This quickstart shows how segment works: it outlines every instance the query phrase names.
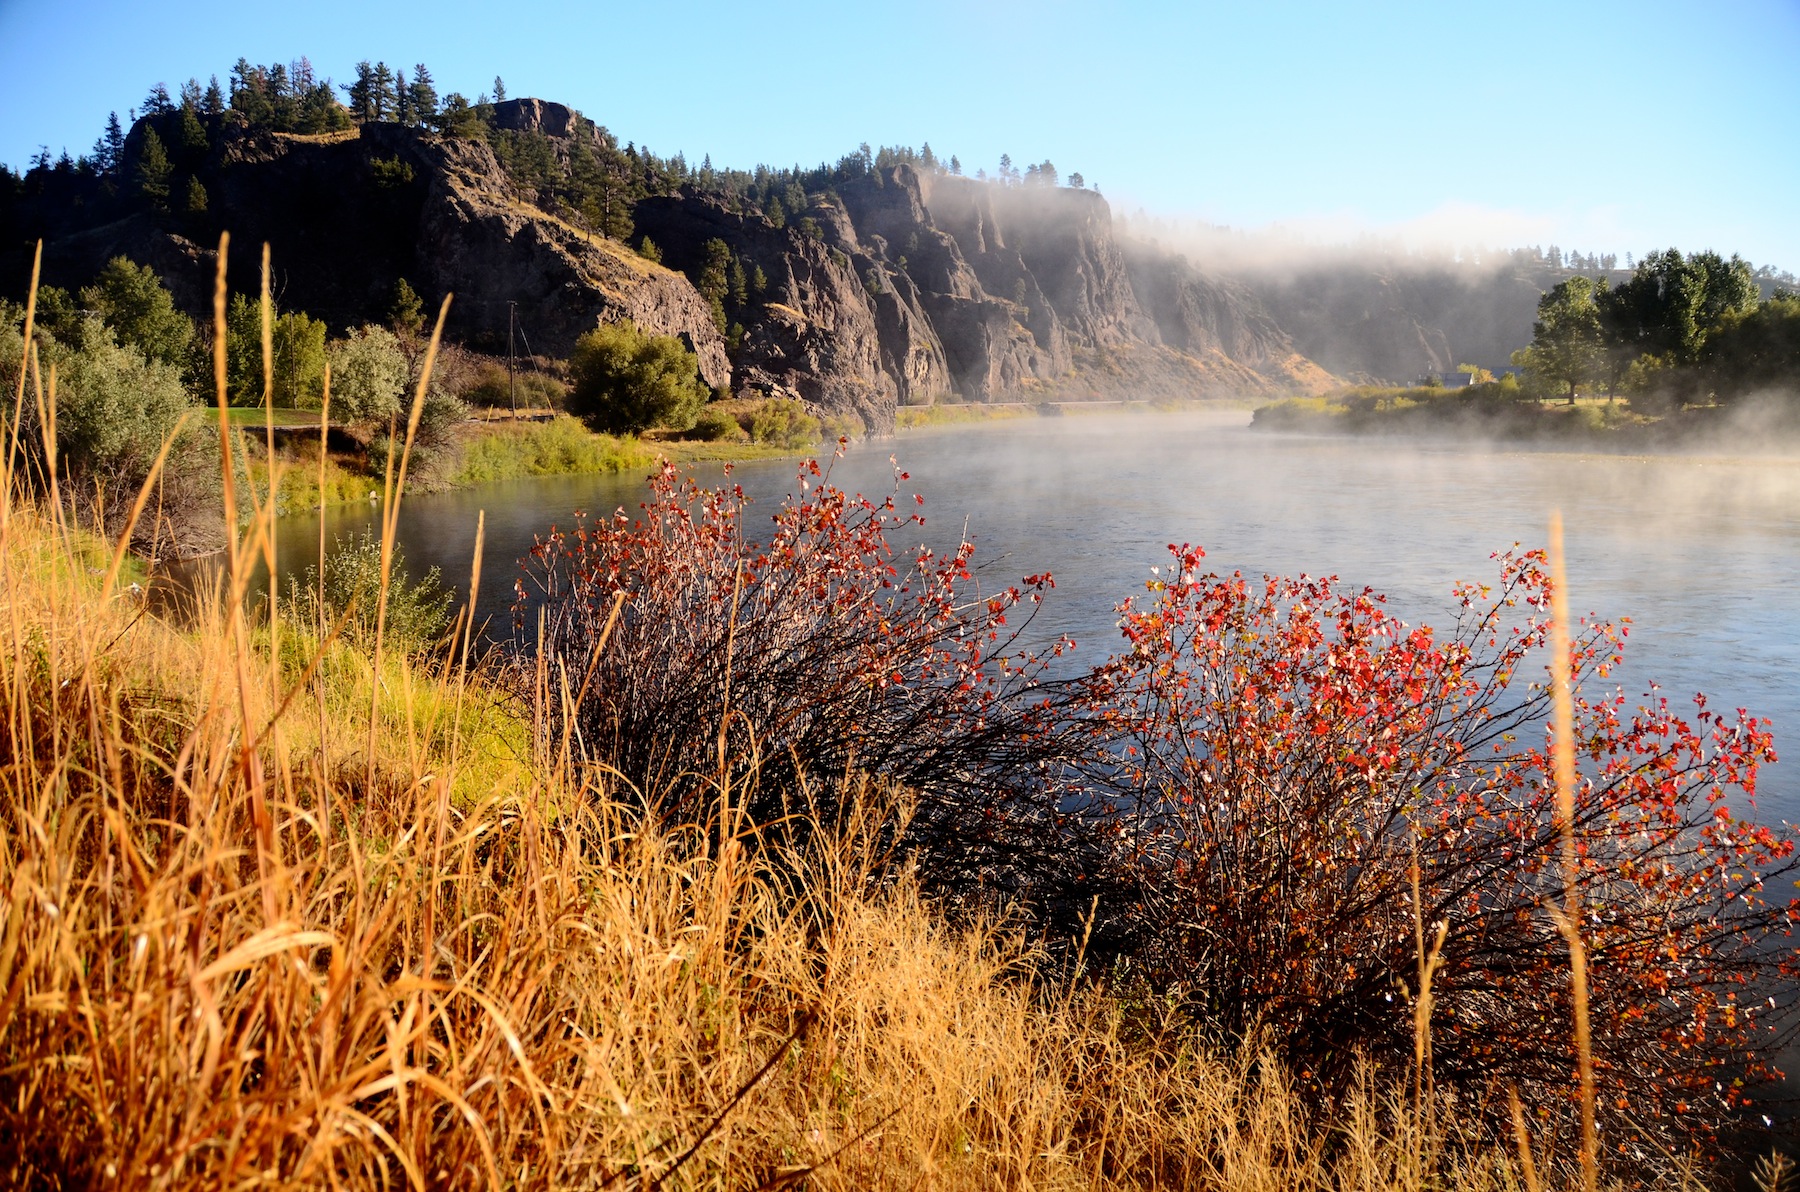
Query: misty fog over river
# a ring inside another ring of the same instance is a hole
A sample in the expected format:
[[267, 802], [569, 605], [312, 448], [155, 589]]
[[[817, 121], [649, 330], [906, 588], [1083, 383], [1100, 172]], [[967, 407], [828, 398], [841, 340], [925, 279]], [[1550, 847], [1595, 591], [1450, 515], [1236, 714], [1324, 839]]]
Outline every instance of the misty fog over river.
[[[1275, 435], [1249, 430], [1243, 413], [1174, 413], [1022, 419], [918, 431], [857, 447], [834, 468], [835, 483], [876, 497], [892, 489], [890, 453], [910, 475], [901, 492], [924, 494], [927, 542], [952, 547], [966, 520], [984, 585], [999, 586], [1047, 569], [1057, 578], [1032, 636], [1072, 635], [1084, 663], [1118, 647], [1114, 604], [1142, 588], [1169, 543], [1198, 542], [1217, 572], [1332, 574], [1387, 594], [1391, 612], [1447, 629], [1455, 619], [1450, 587], [1459, 579], [1490, 581], [1498, 574], [1488, 555], [1516, 543], [1543, 546], [1550, 509], [1560, 507], [1566, 521], [1572, 609], [1632, 620], [1624, 668], [1614, 676], [1634, 698], [1654, 679], [1682, 709], [1697, 689], [1718, 709], [1744, 708], [1773, 720], [1778, 753], [1800, 758], [1800, 457], [1631, 456], [1461, 445], [1400, 445], [1348, 438]], [[406, 500], [399, 533], [412, 573], [439, 565], [446, 582], [466, 592], [478, 510], [488, 517], [479, 611], [505, 629], [517, 560], [552, 522], [569, 525], [576, 509], [600, 516], [642, 500], [641, 475], [550, 478]], [[1800, 821], [1800, 760], [1764, 772], [1758, 818]], [[732, 475], [767, 510], [795, 488], [793, 460], [737, 464]], [[317, 554], [319, 521], [301, 516], [282, 523], [283, 569], [303, 566]], [[372, 507], [328, 510], [327, 533], [347, 533], [375, 521]], [[699, 468], [703, 481], [716, 482], [721, 468]]]

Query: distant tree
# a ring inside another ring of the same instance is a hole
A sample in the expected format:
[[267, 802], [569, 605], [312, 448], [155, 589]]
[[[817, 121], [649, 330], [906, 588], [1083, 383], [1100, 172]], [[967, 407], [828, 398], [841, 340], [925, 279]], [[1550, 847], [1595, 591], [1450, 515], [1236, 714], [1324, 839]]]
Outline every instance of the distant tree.
[[201, 101], [201, 110], [210, 117], [216, 117], [223, 114], [226, 109], [226, 102], [216, 75], [212, 75]]
[[332, 342], [327, 351], [332, 373], [332, 407], [346, 423], [380, 426], [397, 418], [402, 414], [402, 399], [409, 377], [408, 361], [396, 337], [384, 328], [367, 324], [353, 331], [345, 339]]
[[125, 134], [115, 110], [110, 113], [105, 130], [97, 140], [91, 154], [95, 170], [106, 175], [115, 174], [123, 163], [125, 143]]
[[154, 128], [147, 127], [138, 154], [136, 178], [138, 192], [153, 210], [167, 211], [169, 207], [172, 166], [163, 143]]
[[1057, 169], [1050, 160], [1046, 160], [1035, 167], [1040, 184], [1053, 187], [1057, 184], [1059, 176]]
[[348, 106], [354, 118], [359, 121], [372, 121], [379, 118], [379, 101], [376, 69], [368, 60], [362, 60], [355, 65], [356, 79], [351, 83], [342, 85], [348, 99]]
[[1609, 355], [1608, 366], [1615, 383], [1640, 356], [1655, 356], [1667, 366], [1689, 367], [1700, 361], [1708, 334], [1731, 318], [1755, 310], [1760, 293], [1749, 265], [1734, 255], [1728, 262], [1712, 251], [1686, 255], [1672, 248], [1648, 254], [1636, 264], [1632, 277], [1600, 298], [1602, 320]]
[[191, 216], [204, 215], [208, 208], [209, 197], [203, 185], [196, 176], [189, 175], [185, 185], [182, 207], [184, 213]]
[[210, 144], [206, 129], [200, 119], [196, 107], [184, 102], [179, 111], [179, 127], [178, 152], [183, 163], [191, 168], [202, 160], [210, 149]]
[[920, 155], [920, 163], [925, 170], [934, 172], [938, 171], [939, 163], [928, 141], [923, 144]]
[[758, 298], [762, 297], [766, 292], [768, 287], [767, 277], [760, 265], [753, 265], [749, 283], [751, 293]]
[[809, 215], [801, 218], [796, 226], [804, 239], [818, 241], [823, 239], [823, 232], [817, 221]]
[[741, 308], [748, 302], [748, 279], [741, 260], [735, 257], [731, 261], [729, 277], [729, 291], [731, 301], [736, 308]]
[[1527, 370], [1549, 383], [1566, 387], [1568, 402], [1574, 404], [1579, 386], [1595, 379], [1601, 373], [1603, 345], [1600, 314], [1595, 295], [1606, 287], [1582, 275], [1562, 280], [1539, 300], [1532, 345], [1517, 355]]
[[786, 213], [779, 195], [771, 195], [767, 201], [763, 212], [773, 227], [778, 230], [786, 226]]
[[641, 240], [638, 246], [638, 253], [645, 259], [659, 264], [662, 260], [662, 253], [656, 244], [646, 235]]
[[431, 74], [423, 63], [415, 64], [412, 82], [408, 85], [412, 116], [417, 124], [432, 125], [438, 114], [438, 97]]
[[[276, 408], [317, 408], [322, 391], [324, 370], [327, 361], [325, 325], [302, 312], [275, 312], [270, 329], [271, 349], [270, 401]], [[229, 403], [239, 406], [261, 406], [264, 394], [261, 304], [242, 294], [233, 295], [227, 314], [227, 390]], [[339, 385], [334, 364], [333, 407], [337, 411]]]
[[696, 288], [713, 308], [715, 321], [719, 324], [721, 334], [726, 328], [723, 303], [731, 288], [730, 270], [733, 260], [729, 246], [721, 239], [714, 238], [705, 242], [702, 249], [704, 256], [697, 275], [693, 280]]
[[193, 321], [175, 308], [171, 295], [154, 271], [122, 256], [111, 258], [93, 284], [80, 290], [80, 306], [97, 314], [122, 344], [130, 345], [149, 359], [179, 368], [186, 364], [194, 337]]
[[395, 118], [397, 111], [396, 81], [392, 69], [383, 61], [378, 61], [373, 69], [371, 77], [371, 101], [374, 113], [373, 120], [386, 121]]
[[1700, 344], [1696, 345], [1692, 356], [1698, 360], [1709, 336], [1731, 318], [1748, 314], [1756, 309], [1760, 300], [1760, 291], [1750, 265], [1735, 253], [1728, 261], [1712, 250], [1689, 255], [1690, 265], [1699, 270], [1703, 278], [1696, 319], [1701, 329]]
[[496, 104], [505, 101], [507, 95], [505, 86], [501, 77], [497, 75], [494, 80], [493, 85], [493, 99]]
[[959, 158], [953, 154], [949, 164], [949, 172], [956, 177], [962, 175], [962, 167]]
[[1736, 400], [1763, 391], [1780, 393], [1792, 409], [1800, 411], [1800, 298], [1782, 290], [1753, 309], [1732, 311], [1707, 337], [1701, 355], [1716, 397], [1723, 401]]
[[612, 434], [632, 433], [658, 426], [681, 431], [691, 428], [710, 391], [698, 375], [698, 358], [676, 337], [644, 334], [628, 321], [615, 324], [604, 324], [578, 338], [569, 365], [572, 386], [568, 398], [569, 409], [593, 429]]
[[389, 323], [396, 333], [406, 337], [416, 336], [421, 331], [424, 319], [424, 306], [420, 297], [404, 277], [396, 280], [389, 308]]
[[445, 99], [439, 111], [436, 126], [439, 132], [447, 136], [473, 140], [485, 139], [488, 132], [488, 121], [492, 108], [482, 104], [472, 104], [464, 95], [452, 91]]
[[1081, 189], [1085, 187], [1085, 181], [1083, 176], [1080, 172], [1076, 172], [1069, 175], [1068, 183], [1072, 188]]
[[148, 93], [142, 107], [143, 116], [157, 118], [173, 113], [176, 108], [165, 84], [159, 82]]
[[398, 123], [408, 126], [416, 125], [417, 121], [412, 114], [412, 109], [410, 87], [402, 66], [394, 70], [395, 119]]

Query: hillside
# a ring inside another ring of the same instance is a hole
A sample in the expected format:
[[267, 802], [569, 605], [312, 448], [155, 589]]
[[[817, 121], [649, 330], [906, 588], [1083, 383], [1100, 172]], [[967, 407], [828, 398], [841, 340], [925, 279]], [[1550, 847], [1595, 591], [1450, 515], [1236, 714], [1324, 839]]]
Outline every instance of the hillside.
[[[464, 136], [372, 119], [339, 131], [301, 135], [252, 124], [234, 110], [198, 117], [186, 159], [174, 153], [176, 175], [203, 194], [203, 211], [155, 211], [61, 168], [31, 171], [4, 207], [3, 285], [22, 286], [34, 240], [44, 238], [46, 281], [78, 286], [121, 253], [156, 268], [184, 307], [198, 315], [206, 304], [217, 232], [232, 232], [231, 277], [253, 286], [262, 242], [271, 244], [277, 301], [341, 327], [382, 316], [397, 279], [404, 278], [431, 304], [454, 292], [450, 335], [474, 346], [504, 345], [512, 303], [535, 351], [562, 356], [595, 323], [630, 318], [646, 330], [678, 336], [699, 354], [702, 377], [717, 390], [799, 397], [824, 414], [853, 414], [873, 430], [891, 428], [897, 404], [1110, 396], [1266, 397], [1324, 390], [1336, 379], [1304, 356], [1250, 288], [1198, 271], [1182, 257], [1119, 238], [1106, 200], [1085, 188], [978, 181], [903, 162], [839, 172], [824, 185], [792, 189], [788, 218], [699, 181], [630, 179], [628, 212], [587, 219], [561, 189], [595, 159], [622, 159], [610, 134], [563, 105], [519, 98], [490, 106], [485, 129]], [[149, 117], [126, 136], [118, 175], [141, 172]], [[539, 181], [521, 184], [525, 160]]]

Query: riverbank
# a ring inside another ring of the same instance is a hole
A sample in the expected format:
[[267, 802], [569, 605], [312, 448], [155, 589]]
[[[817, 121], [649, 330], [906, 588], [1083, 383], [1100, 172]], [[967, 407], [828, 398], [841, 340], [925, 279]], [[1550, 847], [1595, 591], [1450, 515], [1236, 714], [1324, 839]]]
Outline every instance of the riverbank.
[[[601, 475], [654, 468], [663, 458], [682, 464], [779, 458], [797, 453], [788, 446], [741, 441], [615, 436], [592, 432], [572, 417], [560, 414], [529, 421], [468, 421], [445, 445], [416, 452], [407, 488], [414, 494], [445, 492], [535, 477]], [[276, 445], [281, 477], [275, 500], [277, 516], [379, 500], [385, 482], [381, 470], [357, 444], [337, 432], [328, 440], [322, 467], [317, 436], [291, 435]], [[250, 426], [243, 438], [249, 477], [266, 491], [269, 469], [265, 445]]]
[[527, 677], [467, 664], [462, 653], [378, 654], [295, 621], [250, 628], [229, 597], [203, 601], [186, 627], [152, 616], [105, 571], [106, 548], [11, 502], [0, 517], [0, 572], [15, 615], [0, 619], [0, 702], [9, 731], [0, 857], [6, 928], [0, 1046], [19, 1062], [1, 1076], [0, 1160], [25, 1185], [222, 1188], [248, 1170], [293, 1187], [493, 1187], [657, 1182], [692, 1186], [939, 1189], [1301, 1186], [1499, 1192], [1517, 1177], [1505, 1140], [1476, 1135], [1445, 1106], [1410, 1099], [1403, 1080], [1369, 1077], [1346, 1104], [1324, 1110], [1267, 1054], [1218, 1051], [1201, 1029], [1135, 990], [1069, 976], [1043, 947], [990, 919], [951, 920], [883, 852], [908, 805], [867, 775], [831, 787], [842, 816], [714, 847], [710, 826], [647, 820], [637, 796], [547, 746], [540, 726], [560, 705]]
[[1573, 403], [1524, 399], [1494, 384], [1461, 389], [1365, 387], [1318, 397], [1296, 397], [1256, 407], [1250, 425], [1261, 431], [1463, 441], [1499, 441], [1539, 446], [1560, 445], [1634, 453], [1698, 450], [1762, 450], [1779, 441], [1789, 450], [1800, 444], [1800, 412], [1783, 404], [1697, 407], [1669, 411], [1638, 409], [1630, 400], [1584, 397]]

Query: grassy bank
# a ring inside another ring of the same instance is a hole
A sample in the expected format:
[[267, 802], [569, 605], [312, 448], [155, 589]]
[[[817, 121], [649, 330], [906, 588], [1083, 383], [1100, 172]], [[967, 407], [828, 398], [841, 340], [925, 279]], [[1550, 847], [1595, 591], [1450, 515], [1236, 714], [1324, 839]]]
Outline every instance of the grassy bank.
[[[547, 476], [600, 474], [652, 470], [663, 458], [681, 463], [779, 458], [798, 454], [795, 448], [751, 442], [640, 438], [593, 433], [572, 417], [561, 415], [542, 422], [473, 422], [460, 429], [455, 441], [434, 452], [421, 452], [413, 467], [412, 492], [440, 491]], [[367, 502], [382, 491], [383, 471], [360, 452], [336, 447], [327, 451], [321, 473], [318, 441], [303, 438], [278, 447], [281, 469], [276, 501], [279, 516], [329, 505]], [[246, 428], [247, 473], [261, 491], [267, 491], [269, 471], [265, 449], [252, 428]]]
[[20, 1182], [42, 1186], [226, 1187], [246, 1178], [288, 1186], [561, 1187], [666, 1178], [671, 1187], [771, 1187], [806, 1176], [810, 1188], [1145, 1187], [1513, 1188], [1511, 1160], [1372, 1081], [1352, 1102], [1321, 1112], [1265, 1056], [1221, 1053], [1159, 1003], [1046, 980], [1035, 945], [997, 921], [952, 922], [924, 902], [905, 874], [879, 881], [881, 826], [906, 810], [905, 796], [851, 776], [853, 814], [815, 830], [719, 840], [718, 823], [651, 824], [602, 777], [542, 752], [534, 726], [555, 708], [476, 666], [352, 650], [303, 623], [248, 627], [229, 589], [199, 603], [184, 627], [160, 620], [86, 564], [111, 551], [10, 501], [0, 521], [0, 563], [6, 584], [5, 759], [0, 868], [6, 923], [0, 1001], [0, 1158]]
[[1632, 410], [1628, 402], [1587, 399], [1573, 405], [1525, 400], [1492, 384], [1461, 389], [1360, 387], [1318, 397], [1295, 397], [1255, 408], [1252, 425], [1260, 429], [1331, 433], [1414, 435], [1461, 435], [1536, 440], [1594, 441], [1636, 433], [1640, 437], [1661, 420]]
[[1255, 408], [1252, 426], [1272, 431], [1422, 438], [1431, 437], [1574, 445], [1615, 450], [1754, 449], [1777, 445], [1786, 450], [1800, 442], [1800, 425], [1791, 408], [1778, 404], [1668, 408], [1666, 404], [1644, 403], [1642, 410], [1625, 398], [1583, 397], [1572, 405], [1561, 399], [1541, 402], [1519, 396], [1517, 387], [1491, 383], [1459, 389], [1359, 387], [1324, 396], [1291, 398]]

